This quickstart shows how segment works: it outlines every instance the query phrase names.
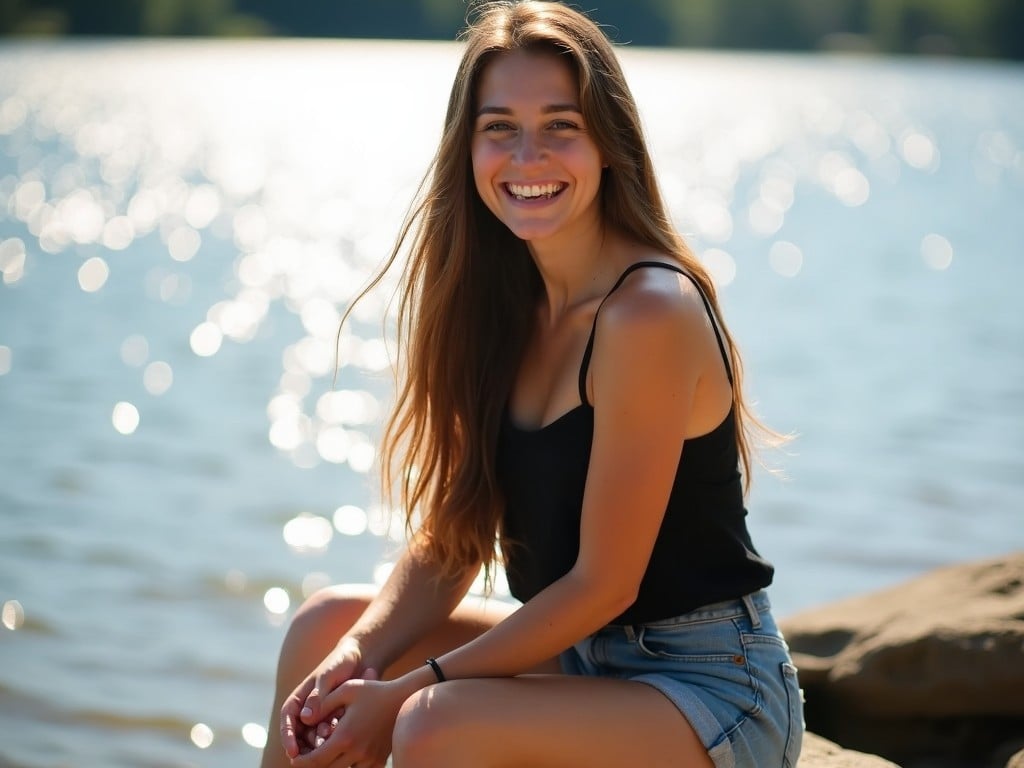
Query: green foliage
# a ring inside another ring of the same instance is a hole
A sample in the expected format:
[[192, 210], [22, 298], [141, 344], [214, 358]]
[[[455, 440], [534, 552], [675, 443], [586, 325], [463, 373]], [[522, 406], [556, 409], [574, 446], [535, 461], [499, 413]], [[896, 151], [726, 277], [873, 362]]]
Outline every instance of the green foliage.
[[[799, 50], [847, 46], [893, 53], [943, 52], [977, 56], [1024, 58], [1024, 0], [767, 0], [569, 0], [572, 4], [593, 14], [615, 41], [628, 44]], [[177, 35], [265, 35], [453, 39], [464, 21], [468, 8], [481, 0], [329, 0], [303, 3], [289, 0], [0, 0], [0, 34]]]

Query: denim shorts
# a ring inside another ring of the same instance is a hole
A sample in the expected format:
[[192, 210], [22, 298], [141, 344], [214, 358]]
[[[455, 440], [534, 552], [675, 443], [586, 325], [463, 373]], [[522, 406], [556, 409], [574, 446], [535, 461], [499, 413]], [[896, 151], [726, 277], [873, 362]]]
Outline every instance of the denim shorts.
[[578, 643], [559, 657], [564, 673], [630, 679], [655, 687], [677, 706], [705, 746], [716, 768], [795, 768], [804, 730], [802, 701], [795, 668], [785, 642], [772, 617], [766, 592], [760, 591], [739, 599], [708, 605], [675, 618], [637, 625], [609, 625]]

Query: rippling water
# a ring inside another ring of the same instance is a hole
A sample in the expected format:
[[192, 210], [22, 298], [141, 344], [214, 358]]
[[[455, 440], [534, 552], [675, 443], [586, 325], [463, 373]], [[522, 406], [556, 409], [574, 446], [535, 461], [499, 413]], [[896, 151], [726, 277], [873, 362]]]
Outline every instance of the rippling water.
[[[366, 304], [342, 340], [338, 388], [330, 383], [337, 313], [384, 255], [434, 146], [459, 49], [449, 44], [323, 42], [6, 43], [0, 51], [0, 598], [0, 766], [212, 766], [256, 763], [284, 621], [305, 593], [328, 581], [381, 579], [396, 545], [374, 497], [375, 442], [390, 390], [383, 315], [387, 290]], [[1019, 66], [946, 61], [725, 55], [629, 50], [623, 56], [647, 124], [672, 214], [717, 276], [730, 322], [746, 354], [749, 389], [772, 426], [800, 434], [785, 455], [768, 455], [788, 478], [758, 477], [750, 503], [755, 539], [780, 570], [773, 597], [780, 614], [892, 582], [934, 566], [1024, 547], [1024, 317], [1019, 296], [1024, 270], [1024, 71]]]

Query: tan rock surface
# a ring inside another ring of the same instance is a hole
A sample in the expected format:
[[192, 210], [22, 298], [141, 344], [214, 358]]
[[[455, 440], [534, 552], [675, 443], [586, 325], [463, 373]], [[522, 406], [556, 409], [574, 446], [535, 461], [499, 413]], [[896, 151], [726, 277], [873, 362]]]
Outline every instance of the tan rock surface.
[[840, 601], [780, 621], [792, 650], [806, 697], [806, 719], [810, 729], [838, 743], [909, 763], [908, 756], [930, 755], [988, 761], [1000, 746], [1024, 734], [1024, 555], [1023, 551], [995, 559], [942, 568], [892, 588]]
[[895, 764], [880, 757], [845, 749], [822, 737], [811, 733], [805, 733], [801, 755], [798, 761], [797, 768], [899, 768]]

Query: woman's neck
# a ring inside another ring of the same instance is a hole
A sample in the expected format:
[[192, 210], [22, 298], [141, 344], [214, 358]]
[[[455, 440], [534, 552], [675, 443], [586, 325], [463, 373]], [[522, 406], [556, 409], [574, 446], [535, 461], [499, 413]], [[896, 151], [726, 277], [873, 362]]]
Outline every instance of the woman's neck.
[[597, 223], [587, 230], [528, 244], [530, 251], [543, 282], [548, 323], [555, 324], [563, 316], [578, 307], [606, 294], [623, 269], [631, 262], [631, 249], [620, 235]]

